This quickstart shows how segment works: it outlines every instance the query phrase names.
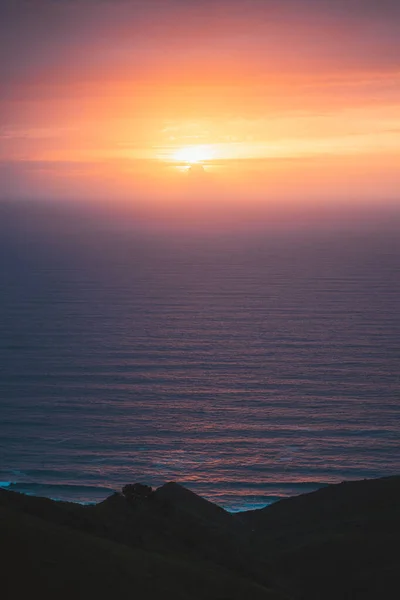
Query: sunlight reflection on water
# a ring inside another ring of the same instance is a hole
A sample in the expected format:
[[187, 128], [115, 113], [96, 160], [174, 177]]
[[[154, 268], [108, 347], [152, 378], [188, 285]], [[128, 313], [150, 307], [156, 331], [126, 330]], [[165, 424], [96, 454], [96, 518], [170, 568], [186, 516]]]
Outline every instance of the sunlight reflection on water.
[[399, 243], [394, 237], [360, 236], [325, 237], [316, 235], [288, 238], [182, 238], [125, 234], [76, 235], [72, 245], [70, 238], [28, 239], [23, 245], [11, 237], [2, 239], [4, 286], [1, 293], [1, 407], [3, 466], [0, 476], [4, 481], [37, 484], [92, 486], [81, 493], [80, 499], [89, 500], [95, 487], [115, 488], [137, 479], [155, 485], [175, 479], [223, 505], [237, 508], [302, 491], [302, 485], [389, 474], [399, 470], [398, 439], [399, 384], [398, 359], [400, 282], [398, 258]]

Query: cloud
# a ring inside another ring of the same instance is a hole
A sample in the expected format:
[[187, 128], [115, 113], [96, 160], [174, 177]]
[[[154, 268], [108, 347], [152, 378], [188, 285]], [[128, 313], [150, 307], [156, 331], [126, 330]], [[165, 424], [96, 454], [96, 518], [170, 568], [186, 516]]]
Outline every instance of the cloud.
[[[121, 176], [128, 194], [137, 183], [112, 162], [116, 158], [154, 157], [157, 148], [204, 143], [271, 145], [287, 138], [305, 146], [320, 137], [322, 147], [333, 146], [336, 137], [366, 148], [399, 144], [397, 134], [400, 110], [400, 2], [396, 0], [205, 0], [198, 2], [182, 0], [5, 0], [0, 3], [0, 113], [2, 117], [0, 136], [0, 158], [15, 159], [15, 163], [1, 166], [1, 181], [9, 191], [44, 190], [47, 194], [66, 193], [66, 180], [71, 177], [71, 192], [87, 192], [95, 179], [106, 180], [113, 190], [112, 177]], [[144, 163], [129, 163], [137, 178], [164, 177], [152, 166], [144, 173]], [[94, 194], [102, 186], [93, 184]]]
[[34, 84], [39, 80], [82, 80], [100, 77], [103, 71], [116, 76], [135, 79], [167, 76], [187, 77], [202, 61], [208, 60], [208, 72], [218, 71], [218, 63], [223, 70], [234, 64], [240, 69], [248, 68], [258, 74], [282, 69], [359, 68], [398, 68], [400, 63], [400, 3], [396, 0], [278, 0], [219, 1], [204, 0], [200, 3], [175, 0], [160, 2], [156, 0], [137, 1], [113, 0], [67, 0], [63, 3], [52, 0], [13, 1], [3, 0], [0, 7], [0, 74], [7, 85], [30, 81]]

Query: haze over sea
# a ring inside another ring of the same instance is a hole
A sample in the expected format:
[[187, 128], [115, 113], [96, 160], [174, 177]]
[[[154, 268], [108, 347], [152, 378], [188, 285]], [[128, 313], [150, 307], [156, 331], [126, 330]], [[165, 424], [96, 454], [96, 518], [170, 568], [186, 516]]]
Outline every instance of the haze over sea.
[[232, 511], [266, 504], [277, 498], [310, 490], [331, 482], [399, 473], [400, 321], [399, 239], [394, 230], [350, 227], [294, 229], [207, 229], [135, 226], [42, 208], [3, 206], [0, 230], [0, 375], [1, 481], [11, 489], [58, 498], [85, 501], [99, 500], [126, 483], [139, 481], [156, 486], [174, 479]]

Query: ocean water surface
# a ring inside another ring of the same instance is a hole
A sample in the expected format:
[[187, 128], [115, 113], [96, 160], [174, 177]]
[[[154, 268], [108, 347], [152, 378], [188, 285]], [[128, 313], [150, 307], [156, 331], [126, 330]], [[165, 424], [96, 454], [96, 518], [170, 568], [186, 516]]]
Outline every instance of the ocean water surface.
[[311, 490], [327, 483], [399, 473], [400, 327], [400, 241], [394, 233], [344, 231], [282, 232], [254, 231], [200, 231], [134, 228], [80, 223], [34, 224], [14, 218], [1, 226], [0, 353], [0, 480], [11, 489], [58, 498], [85, 501], [99, 500], [126, 483], [139, 481], [156, 486], [173, 479], [231, 510], [264, 505], [278, 498]]

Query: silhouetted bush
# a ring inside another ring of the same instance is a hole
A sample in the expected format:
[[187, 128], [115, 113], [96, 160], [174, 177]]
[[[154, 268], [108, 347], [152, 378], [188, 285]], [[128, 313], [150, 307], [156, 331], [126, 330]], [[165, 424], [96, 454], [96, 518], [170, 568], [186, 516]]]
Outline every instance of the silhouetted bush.
[[151, 486], [146, 485], [138, 483], [133, 484], [129, 484], [125, 485], [122, 489], [122, 493], [126, 499], [130, 501], [134, 501], [146, 499], [150, 497], [153, 492]]

